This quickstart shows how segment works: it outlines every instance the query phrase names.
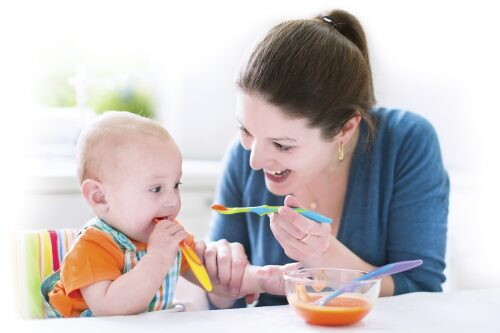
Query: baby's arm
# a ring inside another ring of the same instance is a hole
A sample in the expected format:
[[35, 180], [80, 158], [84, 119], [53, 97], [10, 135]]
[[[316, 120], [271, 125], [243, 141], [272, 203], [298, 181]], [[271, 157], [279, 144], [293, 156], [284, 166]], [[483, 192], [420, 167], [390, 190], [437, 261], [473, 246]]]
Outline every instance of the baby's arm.
[[240, 297], [252, 294], [257, 294], [265, 292], [270, 294], [279, 295], [285, 295], [285, 282], [283, 278], [283, 273], [301, 268], [303, 264], [299, 263], [290, 263], [282, 266], [276, 265], [259, 266], [247, 265], [244, 274], [242, 284], [240, 291]]
[[[283, 277], [283, 273], [301, 268], [302, 264], [300, 263], [292, 263], [281, 266], [277, 265], [258, 266], [248, 265], [245, 268], [239, 295], [235, 298], [241, 298], [250, 295], [259, 294], [265, 292], [270, 294], [281, 295], [285, 295], [285, 285]], [[229, 299], [234, 299], [235, 297], [231, 295], [228, 289], [217, 284], [212, 283], [213, 285], [213, 289], [212, 293], [225, 297]], [[183, 276], [190, 281], [198, 285], [199, 284], [190, 271]]]
[[179, 243], [188, 236], [187, 232], [177, 223], [170, 221], [159, 221], [155, 227], [149, 238], [147, 254], [137, 263], [133, 269], [113, 281], [108, 280], [100, 281], [80, 289], [83, 297], [93, 314], [97, 316], [112, 315], [137, 314], [145, 311], [154, 295], [158, 290], [161, 285], [163, 280], [170, 269], [176, 257]]

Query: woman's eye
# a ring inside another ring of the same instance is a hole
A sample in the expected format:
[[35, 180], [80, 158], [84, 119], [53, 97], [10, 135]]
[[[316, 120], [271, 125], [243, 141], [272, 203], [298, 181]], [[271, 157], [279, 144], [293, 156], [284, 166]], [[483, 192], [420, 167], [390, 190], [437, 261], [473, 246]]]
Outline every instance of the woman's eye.
[[250, 135], [250, 134], [247, 129], [242, 126], [240, 126], [239, 129], [244, 135]]
[[294, 147], [292, 146], [288, 146], [280, 144], [276, 142], [273, 142], [276, 148], [280, 151], [289, 151]]
[[174, 188], [176, 189], [180, 188], [178, 187], [182, 184], [180, 181], [176, 183]]
[[161, 192], [162, 188], [162, 186], [155, 186], [151, 188], [150, 191], [154, 193], [158, 193]]

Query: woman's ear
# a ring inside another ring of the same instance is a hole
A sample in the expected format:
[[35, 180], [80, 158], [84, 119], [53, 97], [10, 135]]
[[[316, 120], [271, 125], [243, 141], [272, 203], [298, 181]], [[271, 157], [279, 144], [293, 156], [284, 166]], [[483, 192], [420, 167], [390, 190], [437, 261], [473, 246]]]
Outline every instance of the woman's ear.
[[86, 179], [81, 185], [81, 191], [84, 197], [91, 208], [97, 215], [99, 215], [108, 211], [108, 204], [106, 200], [105, 193], [101, 183], [95, 180], [91, 179]]
[[346, 123], [342, 129], [339, 136], [340, 140], [345, 144], [349, 141], [355, 132], [361, 120], [361, 116], [357, 115], [358, 116], [355, 116], [350, 119]]

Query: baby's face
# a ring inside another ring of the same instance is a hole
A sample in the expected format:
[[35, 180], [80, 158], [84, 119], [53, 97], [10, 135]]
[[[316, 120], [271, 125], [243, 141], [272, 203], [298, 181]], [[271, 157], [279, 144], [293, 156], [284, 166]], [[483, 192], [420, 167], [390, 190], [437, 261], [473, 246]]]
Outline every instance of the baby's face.
[[105, 218], [108, 223], [126, 234], [129, 238], [146, 243], [155, 225], [154, 218], [166, 218], [173, 221], [177, 216], [181, 205], [179, 189], [179, 185], [182, 172], [182, 158], [178, 148], [173, 140], [149, 136], [127, 137], [127, 143], [118, 151], [115, 165], [108, 165], [102, 182], [109, 209]]

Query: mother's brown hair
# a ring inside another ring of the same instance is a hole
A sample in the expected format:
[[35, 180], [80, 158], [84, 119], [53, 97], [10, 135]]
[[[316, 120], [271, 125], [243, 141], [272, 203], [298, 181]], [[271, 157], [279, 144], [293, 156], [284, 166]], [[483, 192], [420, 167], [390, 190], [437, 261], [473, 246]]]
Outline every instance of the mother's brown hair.
[[309, 20], [293, 20], [282, 23], [273, 28], [261, 42], [257, 45], [236, 83], [244, 92], [258, 94], [274, 105], [281, 107], [290, 117], [308, 119], [311, 126], [321, 128], [324, 138], [331, 139], [340, 132], [348, 120], [359, 114], [365, 121], [368, 129], [367, 134], [368, 142], [373, 141], [375, 126], [370, 110], [375, 102], [371, 72], [365, 35], [360, 23], [353, 15], [341, 10], [334, 10], [327, 14], [325, 19], [323, 15]]

